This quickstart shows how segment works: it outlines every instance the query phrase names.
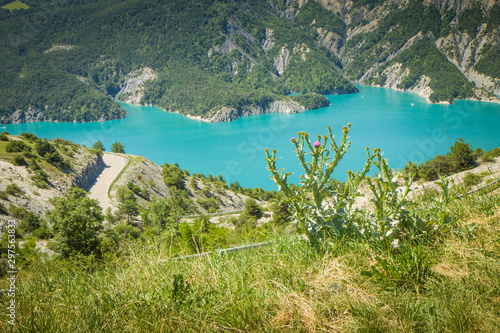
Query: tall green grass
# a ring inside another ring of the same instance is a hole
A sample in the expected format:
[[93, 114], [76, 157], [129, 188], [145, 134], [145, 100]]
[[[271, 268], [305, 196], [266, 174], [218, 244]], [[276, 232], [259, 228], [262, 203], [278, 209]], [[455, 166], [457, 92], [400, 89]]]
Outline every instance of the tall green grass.
[[[153, 242], [131, 242], [128, 251], [119, 259], [89, 264], [90, 259], [67, 261], [49, 259], [32, 265], [18, 275], [17, 312], [15, 332], [164, 332], [175, 331], [198, 332], [284, 332], [338, 331], [343, 332], [496, 332], [500, 326], [500, 219], [498, 194], [469, 196], [453, 205], [451, 214], [459, 219], [456, 231], [476, 223], [468, 232], [449, 232], [435, 241], [411, 244], [389, 257], [372, 242], [353, 238], [339, 239], [318, 251], [295, 235], [276, 235], [272, 246], [222, 255], [217, 253], [207, 257], [185, 260], [158, 261], [168, 257], [168, 251]], [[2, 313], [0, 329], [7, 332], [11, 327]], [[5, 311], [9, 299], [4, 294], [0, 300], [0, 308]], [[384, 270], [380, 263], [384, 260], [390, 261], [392, 269]], [[382, 276], [362, 274], [375, 268]], [[419, 275], [411, 275], [413, 269], [419, 270]]]

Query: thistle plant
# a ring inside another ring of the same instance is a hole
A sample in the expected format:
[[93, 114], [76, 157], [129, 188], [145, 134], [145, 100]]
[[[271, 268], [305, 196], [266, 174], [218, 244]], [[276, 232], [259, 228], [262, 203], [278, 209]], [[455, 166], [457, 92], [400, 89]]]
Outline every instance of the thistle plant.
[[382, 154], [378, 153], [373, 163], [378, 168], [380, 172], [378, 176], [372, 179], [369, 177], [366, 178], [373, 196], [371, 200], [375, 207], [374, 213], [370, 218], [372, 232], [374, 236], [380, 238], [389, 249], [389, 246], [398, 247], [398, 241], [396, 237], [405, 229], [412, 232], [415, 222], [411, 212], [406, 207], [413, 202], [407, 199], [414, 178], [413, 174], [405, 180], [405, 186], [401, 189], [399, 185], [398, 177], [389, 166], [386, 160], [382, 158]]
[[349, 170], [347, 179], [343, 185], [332, 185], [330, 178], [338, 164], [348, 150], [351, 144], [347, 139], [351, 124], [343, 127], [340, 144], [336, 143], [330, 127], [328, 127], [328, 135], [318, 136], [316, 141], [311, 145], [309, 134], [304, 132], [299, 132], [297, 137], [291, 139], [304, 172], [300, 179], [300, 186], [294, 186], [288, 183], [288, 177], [292, 174], [276, 167], [277, 158], [275, 149], [270, 153], [266, 147], [268, 170], [272, 173], [271, 177], [283, 193], [293, 213], [294, 221], [298, 224], [312, 244], [319, 245], [319, 241], [329, 237], [338, 236], [351, 229], [356, 227], [352, 218], [352, 209], [358, 186], [370, 169], [371, 162], [379, 152], [377, 148], [371, 153], [367, 147], [367, 160], [363, 170], [355, 173]]
[[434, 219], [436, 229], [447, 231], [451, 223], [454, 222], [454, 218], [451, 215], [449, 208], [451, 202], [458, 198], [457, 188], [450, 190], [450, 180], [441, 174], [440, 181], [435, 182], [441, 189], [441, 195], [435, 199], [431, 204], [430, 209], [431, 215], [436, 217], [438, 217]]

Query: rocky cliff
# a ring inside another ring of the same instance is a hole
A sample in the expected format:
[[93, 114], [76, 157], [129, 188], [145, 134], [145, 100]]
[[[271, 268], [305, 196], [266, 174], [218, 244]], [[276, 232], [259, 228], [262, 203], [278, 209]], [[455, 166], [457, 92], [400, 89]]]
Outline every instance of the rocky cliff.
[[157, 74], [150, 68], [146, 67], [141, 69], [134, 71], [126, 75], [118, 93], [116, 94], [116, 98], [126, 103], [139, 104], [144, 94], [144, 83], [147, 81], [153, 80], [157, 78]]
[[87, 191], [92, 187], [96, 180], [103, 170], [105, 166], [102, 155], [94, 155], [89, 156], [86, 162], [83, 164], [76, 170], [71, 173], [72, 181], [71, 186], [81, 188]]
[[223, 122], [232, 121], [240, 117], [245, 116], [262, 114], [269, 113], [297, 113], [302, 112], [307, 109], [295, 101], [289, 100], [284, 100], [280, 101], [275, 101], [270, 103], [266, 105], [256, 106], [249, 109], [239, 109], [224, 107], [215, 112], [215, 114], [206, 120], [209, 122]]
[[44, 108], [36, 108], [30, 107], [25, 110], [17, 110], [9, 117], [5, 119], [2, 118], [0, 122], [5, 123], [14, 123], [14, 124], [34, 122], [41, 121], [43, 120], [43, 116]]
[[[79, 187], [88, 190], [104, 168], [104, 164], [102, 156], [95, 154], [88, 149], [77, 145], [68, 145], [63, 148], [60, 144], [57, 149], [62, 155], [64, 159], [70, 163], [72, 169], [63, 171], [45, 162], [39, 157], [37, 164], [38, 168], [33, 168], [31, 163], [24, 165], [13, 165], [9, 156], [0, 159], [0, 201], [0, 215], [5, 215], [1, 217], [9, 218], [8, 211], [10, 211], [10, 206], [17, 207], [21, 207], [43, 217], [47, 215], [53, 208], [51, 201], [52, 197], [59, 197], [63, 196], [73, 187]], [[47, 181], [36, 181], [40, 172], [46, 173], [47, 177]], [[6, 190], [15, 186], [22, 190], [18, 191], [19, 192]], [[9, 140], [19, 140], [19, 137], [9, 135]]]

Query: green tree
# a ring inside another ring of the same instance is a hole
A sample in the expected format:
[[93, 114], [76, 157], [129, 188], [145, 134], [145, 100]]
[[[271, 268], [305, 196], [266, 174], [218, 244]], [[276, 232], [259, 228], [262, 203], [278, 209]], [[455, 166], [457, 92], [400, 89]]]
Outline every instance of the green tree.
[[93, 149], [97, 151], [101, 152], [105, 151], [105, 147], [104, 146], [100, 140], [96, 141], [98, 142], [95, 142], [92, 148]]
[[58, 152], [57, 151], [53, 145], [46, 139], [44, 137], [44, 139], [37, 141], [36, 145], [35, 146], [37, 152], [39, 156], [44, 157], [45, 157], [46, 154], [50, 154]]
[[49, 215], [49, 220], [52, 222], [54, 231], [58, 234], [56, 242], [58, 252], [63, 258], [68, 258], [74, 255], [89, 255], [93, 254], [97, 256], [101, 254], [100, 247], [99, 232], [102, 228], [102, 223], [104, 219], [101, 208], [97, 200], [91, 199], [87, 196], [87, 192], [78, 188], [72, 188], [68, 196], [64, 197], [57, 197], [53, 199], [54, 208]]
[[151, 203], [150, 207], [149, 212], [151, 219], [151, 224], [158, 227], [162, 229], [175, 229], [177, 226], [177, 220], [176, 215], [172, 208], [172, 202], [168, 197], [163, 199], [157, 200]]
[[124, 149], [125, 147], [124, 145], [117, 141], [112, 145], [112, 152], [117, 153], [125, 153]]
[[257, 203], [254, 199], [250, 198], [246, 200], [245, 205], [245, 214], [258, 218], [262, 217], [262, 209]]
[[450, 149], [450, 157], [451, 163], [455, 172], [459, 172], [462, 171], [467, 170], [475, 166], [475, 162], [476, 158], [475, 154], [470, 144], [464, 142], [464, 138], [459, 138], [455, 143]]
[[139, 206], [137, 203], [137, 199], [132, 191], [128, 190], [129, 189], [124, 189], [120, 194], [119, 192], [119, 197], [120, 203], [118, 207], [118, 215], [125, 216], [128, 222], [135, 218], [139, 213]]

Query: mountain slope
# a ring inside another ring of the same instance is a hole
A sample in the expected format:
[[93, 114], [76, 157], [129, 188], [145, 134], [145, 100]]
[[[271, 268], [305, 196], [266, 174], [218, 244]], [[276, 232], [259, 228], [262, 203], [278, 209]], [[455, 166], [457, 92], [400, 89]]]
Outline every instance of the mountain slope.
[[[350, 93], [358, 91], [348, 80], [419, 92], [435, 102], [464, 98], [495, 100], [500, 90], [500, 65], [496, 59], [500, 52], [500, 7], [497, 1], [447, 1], [357, 0], [353, 1], [325, 0], [318, 1], [272, 0], [226, 1], [92, 0], [73, 2], [26, 0], [30, 8], [25, 10], [0, 10], [0, 56], [6, 60], [0, 67], [0, 122], [53, 121], [95, 121], [125, 117], [125, 111], [110, 96], [128, 102], [156, 105], [165, 109], [213, 121], [228, 121], [244, 115], [271, 112], [296, 112], [328, 105], [322, 94]], [[292, 92], [301, 92], [300, 98], [287, 96]]]

